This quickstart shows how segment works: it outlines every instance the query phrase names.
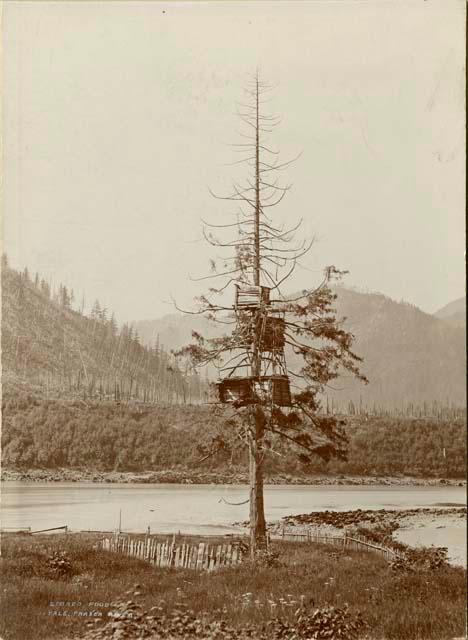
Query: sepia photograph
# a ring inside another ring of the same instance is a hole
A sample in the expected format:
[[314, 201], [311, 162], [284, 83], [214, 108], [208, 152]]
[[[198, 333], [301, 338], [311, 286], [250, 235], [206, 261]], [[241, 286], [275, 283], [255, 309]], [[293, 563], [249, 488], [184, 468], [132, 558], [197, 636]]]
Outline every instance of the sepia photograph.
[[461, 640], [467, 638], [466, 369], [466, 2], [459, 0], [6, 0], [2, 5], [2, 91], [0, 640]]

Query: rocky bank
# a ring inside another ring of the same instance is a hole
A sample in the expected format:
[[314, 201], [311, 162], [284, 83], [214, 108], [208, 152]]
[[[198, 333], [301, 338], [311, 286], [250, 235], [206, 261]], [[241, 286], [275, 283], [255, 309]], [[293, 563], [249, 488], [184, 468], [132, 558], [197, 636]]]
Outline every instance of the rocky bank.
[[[86, 482], [109, 483], [188, 484], [248, 484], [248, 474], [242, 471], [219, 471], [180, 469], [173, 469], [143, 472], [106, 471], [63, 468], [51, 469], [11, 469], [2, 469], [1, 476], [2, 481], [55, 482]], [[276, 485], [282, 484], [301, 485], [347, 485], [364, 486], [369, 485], [386, 486], [466, 486], [466, 480], [447, 478], [424, 478], [405, 476], [392, 477], [388, 476], [353, 476], [300, 475], [278, 474], [272, 477], [265, 477], [265, 484]]]

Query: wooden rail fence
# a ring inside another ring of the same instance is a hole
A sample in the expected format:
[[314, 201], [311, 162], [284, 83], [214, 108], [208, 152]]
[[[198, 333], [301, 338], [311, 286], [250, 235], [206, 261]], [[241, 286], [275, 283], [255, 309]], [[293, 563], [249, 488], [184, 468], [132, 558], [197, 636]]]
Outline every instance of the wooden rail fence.
[[0, 528], [0, 533], [24, 533], [31, 534], [44, 533], [48, 533], [54, 531], [64, 531], [66, 534], [68, 531], [68, 525], [62, 525], [64, 526], [55, 527], [32, 531], [30, 527], [25, 527], [21, 528], [15, 527], [4, 527]]
[[320, 529], [306, 528], [301, 530], [295, 529], [288, 530], [283, 528], [281, 533], [271, 536], [272, 538], [285, 540], [332, 545], [340, 547], [344, 550], [364, 551], [378, 553], [388, 559], [392, 558], [398, 555], [394, 550], [388, 547], [371, 543], [363, 537], [355, 535], [351, 536], [346, 533], [343, 535], [334, 535], [327, 533], [323, 533]]
[[124, 554], [146, 560], [158, 567], [185, 568], [199, 570], [212, 570], [227, 566], [233, 566], [240, 563], [242, 559], [242, 552], [238, 544], [209, 544], [202, 542], [196, 544], [184, 543], [177, 543], [174, 536], [172, 541], [160, 542], [150, 536], [145, 539], [136, 539], [126, 535], [117, 534], [111, 537], [105, 538], [100, 541], [100, 547], [105, 550]]
[[65, 532], [66, 534], [68, 531], [68, 525], [63, 525], [65, 526], [62, 526], [50, 528], [39, 530], [29, 532], [32, 534], [40, 533], [44, 533], [53, 531], [57, 531], [61, 530]]

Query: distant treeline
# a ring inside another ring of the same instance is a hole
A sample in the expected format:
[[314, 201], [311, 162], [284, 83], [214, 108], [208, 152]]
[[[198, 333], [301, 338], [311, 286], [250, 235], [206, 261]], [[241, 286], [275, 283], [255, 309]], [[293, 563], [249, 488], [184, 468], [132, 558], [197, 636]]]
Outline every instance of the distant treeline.
[[[201, 452], [218, 430], [217, 419], [207, 406], [175, 406], [138, 408], [104, 402], [87, 404], [78, 400], [71, 402], [43, 399], [22, 393], [15, 393], [3, 399], [2, 463], [8, 467], [52, 469], [62, 467], [81, 469], [131, 471], [156, 471], [172, 469], [207, 470], [247, 469], [246, 451], [225, 452], [204, 460]], [[279, 473], [341, 473], [371, 475], [388, 475], [403, 474], [424, 477], [464, 477], [466, 466], [466, 422], [462, 420], [444, 420], [356, 416], [348, 418], [349, 453], [347, 462], [315, 460], [307, 466], [301, 463], [288, 445], [275, 444], [277, 455], [269, 455], [265, 463], [267, 476]]]
[[2, 359], [4, 380], [17, 384], [28, 384], [46, 396], [106, 400], [124, 403], [131, 401], [147, 403], [197, 403], [205, 399], [206, 384], [199, 376], [180, 368], [178, 362], [157, 340], [151, 345], [143, 346], [136, 330], [129, 323], [118, 327], [114, 316], [96, 300], [89, 316], [84, 315], [82, 306], [77, 305], [73, 292], [60, 284], [54, 290], [38, 273], [32, 278], [27, 269], [20, 273], [8, 267], [6, 256], [2, 258]]
[[371, 475], [387, 475], [404, 474], [423, 477], [466, 477], [466, 420], [461, 418], [443, 420], [434, 418], [380, 417], [370, 416], [366, 418], [360, 417], [348, 417], [346, 430], [349, 437], [348, 462], [330, 462], [327, 469], [337, 472]]
[[408, 402], [402, 406], [386, 407], [375, 402], [370, 405], [368, 405], [361, 400], [356, 403], [351, 400], [344, 405], [333, 398], [326, 396], [323, 405], [325, 413], [336, 415], [359, 416], [392, 417], [390, 418], [433, 418], [439, 420], [466, 420], [467, 414], [466, 407], [458, 406], [448, 400], [444, 403], [438, 401], [417, 403], [412, 402]]

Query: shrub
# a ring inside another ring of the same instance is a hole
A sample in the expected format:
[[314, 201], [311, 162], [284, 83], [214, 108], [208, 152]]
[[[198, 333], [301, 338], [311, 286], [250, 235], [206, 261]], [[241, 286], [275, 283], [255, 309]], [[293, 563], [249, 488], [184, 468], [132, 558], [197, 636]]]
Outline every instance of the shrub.
[[73, 572], [71, 563], [69, 558], [66, 552], [62, 551], [56, 551], [49, 555], [47, 563], [49, 571], [52, 577], [58, 579], [70, 576]]
[[444, 568], [448, 566], [448, 557], [447, 559], [448, 549], [445, 547], [424, 547], [414, 548], [406, 547], [401, 555], [389, 561], [390, 568], [394, 571], [405, 571], [407, 572], [419, 570], [423, 570], [432, 571]]
[[[262, 627], [233, 628], [224, 620], [209, 621], [204, 614], [196, 616], [193, 612], [175, 609], [165, 614], [160, 606], [152, 607], [149, 616], [134, 600], [119, 604], [112, 620], [103, 626], [92, 628], [83, 636], [81, 640], [105, 640], [109, 638], [147, 638], [153, 640], [319, 640], [338, 638], [342, 640], [356, 640], [361, 637], [368, 626], [364, 621], [360, 613], [352, 614], [346, 604], [343, 608], [333, 607], [326, 607], [310, 613], [301, 613], [294, 622], [278, 619], [272, 620]], [[89, 626], [95, 626], [90, 621]]]
[[335, 607], [325, 607], [321, 609], [317, 609], [311, 614], [305, 613], [300, 615], [297, 621], [296, 628], [299, 638], [320, 640], [328, 638], [341, 638], [344, 640], [355, 640], [360, 637], [367, 626], [360, 613], [352, 614], [348, 608], [348, 604], [341, 608]]
[[280, 555], [279, 551], [271, 549], [266, 550], [262, 549], [256, 550], [254, 564], [259, 567], [266, 568], [272, 568], [281, 566], [281, 563], [279, 559]]

